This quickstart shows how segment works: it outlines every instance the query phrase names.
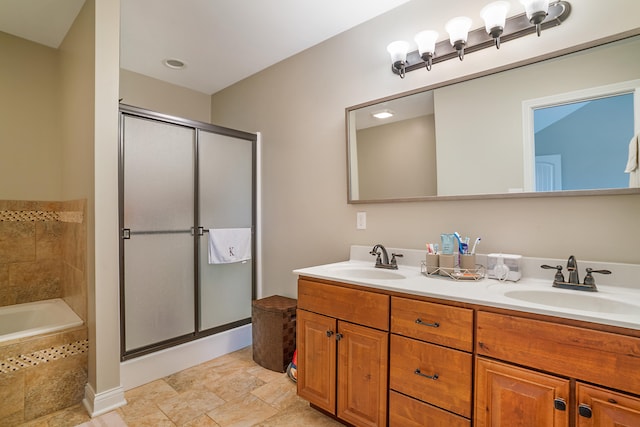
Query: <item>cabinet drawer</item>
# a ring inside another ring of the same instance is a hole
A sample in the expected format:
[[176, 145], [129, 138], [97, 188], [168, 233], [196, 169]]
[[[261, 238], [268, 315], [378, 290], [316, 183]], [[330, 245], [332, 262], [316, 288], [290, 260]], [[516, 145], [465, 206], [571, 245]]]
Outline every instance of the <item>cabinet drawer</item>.
[[464, 352], [395, 335], [391, 335], [390, 372], [390, 388], [465, 417], [471, 417], [472, 355]]
[[485, 312], [478, 312], [477, 321], [477, 354], [483, 355], [590, 382], [640, 395], [640, 377], [637, 373], [640, 365], [640, 338], [537, 320]]
[[391, 332], [426, 341], [471, 352], [473, 348], [473, 310], [462, 308], [396, 297], [391, 297]]
[[425, 403], [395, 392], [391, 391], [389, 395], [390, 402], [389, 405], [389, 427], [422, 427], [426, 426], [433, 427], [471, 427], [470, 420], [435, 407]]
[[298, 280], [298, 308], [326, 315], [343, 320], [387, 331], [389, 330], [389, 296], [372, 292], [321, 283], [303, 279]]

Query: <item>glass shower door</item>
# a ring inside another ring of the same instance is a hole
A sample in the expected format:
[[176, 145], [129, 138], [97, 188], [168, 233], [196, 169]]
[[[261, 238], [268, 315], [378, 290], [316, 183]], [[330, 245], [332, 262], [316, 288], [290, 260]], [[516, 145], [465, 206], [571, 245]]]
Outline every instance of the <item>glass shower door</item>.
[[124, 212], [123, 216], [124, 310], [124, 351], [129, 352], [179, 337], [195, 333], [195, 305], [194, 242], [192, 234], [194, 219], [194, 175], [195, 129], [124, 115], [123, 120], [123, 182]]
[[[250, 322], [253, 291], [253, 272], [255, 239], [252, 227], [254, 211], [253, 176], [254, 165], [252, 141], [227, 136], [199, 130], [198, 141], [199, 223], [205, 233], [199, 239], [200, 278], [199, 283], [200, 305], [199, 330], [206, 330], [234, 323], [241, 324]], [[248, 228], [252, 230], [252, 258], [248, 261], [224, 264], [209, 264], [208, 257], [209, 230], [220, 228]]]

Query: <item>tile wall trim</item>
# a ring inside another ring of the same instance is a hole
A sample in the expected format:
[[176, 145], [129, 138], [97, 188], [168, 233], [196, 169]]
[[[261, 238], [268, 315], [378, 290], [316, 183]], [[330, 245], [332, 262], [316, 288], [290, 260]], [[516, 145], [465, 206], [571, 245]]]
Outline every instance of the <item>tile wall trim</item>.
[[81, 224], [83, 221], [83, 211], [53, 211], [31, 210], [0, 210], [0, 222], [29, 222], [44, 221], [55, 222], [76, 223]]
[[50, 347], [27, 354], [22, 354], [8, 358], [4, 360], [0, 361], [0, 373], [9, 373], [17, 371], [21, 369], [32, 367], [40, 364], [62, 359], [84, 353], [88, 352], [88, 339], [85, 339], [66, 344], [59, 345], [54, 347]]

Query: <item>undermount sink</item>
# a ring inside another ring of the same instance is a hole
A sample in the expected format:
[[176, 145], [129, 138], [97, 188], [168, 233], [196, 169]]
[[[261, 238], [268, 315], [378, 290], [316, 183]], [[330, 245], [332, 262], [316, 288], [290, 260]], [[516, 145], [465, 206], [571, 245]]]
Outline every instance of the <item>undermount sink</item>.
[[358, 279], [381, 280], [397, 280], [407, 278], [404, 275], [396, 271], [380, 269], [379, 268], [369, 267], [342, 266], [328, 269], [330, 272], [345, 278]]
[[506, 297], [532, 303], [562, 308], [604, 313], [628, 315], [637, 315], [640, 310], [640, 305], [631, 304], [626, 302], [608, 299], [594, 294], [584, 294], [579, 291], [571, 291], [575, 293], [561, 292], [550, 290], [510, 290], [503, 293]]

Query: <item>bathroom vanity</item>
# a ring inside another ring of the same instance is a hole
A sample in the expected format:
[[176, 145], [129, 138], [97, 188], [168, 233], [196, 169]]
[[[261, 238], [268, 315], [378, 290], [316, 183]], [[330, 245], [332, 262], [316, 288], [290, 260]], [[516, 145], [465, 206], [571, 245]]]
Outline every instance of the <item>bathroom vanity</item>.
[[514, 291], [552, 292], [557, 301], [575, 296], [579, 303], [584, 296], [582, 292], [551, 289], [551, 280], [524, 279], [517, 283], [502, 283], [487, 279], [476, 282], [458, 282], [443, 278], [425, 277], [405, 254], [405, 264], [393, 272], [374, 269], [372, 261], [351, 260], [347, 262], [296, 270], [298, 277], [298, 394], [318, 409], [356, 426], [473, 426], [512, 425], [589, 427], [594, 426], [640, 426], [640, 310], [634, 311], [635, 303], [640, 307], [640, 290], [605, 286], [587, 309], [533, 303], [505, 296]]

